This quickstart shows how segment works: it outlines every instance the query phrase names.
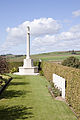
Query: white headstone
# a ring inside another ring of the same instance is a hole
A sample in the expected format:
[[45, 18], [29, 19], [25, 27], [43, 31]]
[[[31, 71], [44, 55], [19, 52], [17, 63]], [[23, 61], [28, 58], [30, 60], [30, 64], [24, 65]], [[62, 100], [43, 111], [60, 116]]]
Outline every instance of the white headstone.
[[65, 98], [65, 79], [55, 74], [53, 74], [53, 82], [56, 88], [57, 87], [62, 93], [62, 98], [66, 99]]

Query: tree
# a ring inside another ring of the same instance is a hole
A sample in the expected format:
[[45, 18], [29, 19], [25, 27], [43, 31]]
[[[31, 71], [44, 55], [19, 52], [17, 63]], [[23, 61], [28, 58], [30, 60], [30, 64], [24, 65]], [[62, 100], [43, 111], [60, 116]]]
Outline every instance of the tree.
[[77, 53], [73, 50], [72, 49], [72, 54], [76, 54]]
[[6, 72], [7, 70], [7, 65], [6, 58], [1, 56], [0, 57], [0, 73], [2, 74]]
[[80, 63], [78, 58], [72, 56], [64, 60], [61, 64], [65, 66], [77, 68], [80, 68]]

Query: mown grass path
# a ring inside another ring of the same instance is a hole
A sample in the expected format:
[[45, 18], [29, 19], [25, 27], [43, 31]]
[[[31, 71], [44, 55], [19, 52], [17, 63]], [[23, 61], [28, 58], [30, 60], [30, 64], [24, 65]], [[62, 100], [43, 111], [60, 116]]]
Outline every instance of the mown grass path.
[[46, 86], [48, 84], [47, 80], [43, 77], [39, 76], [19, 76], [13, 75], [13, 79], [14, 78], [11, 82], [9, 86], [3, 93], [0, 97], [0, 120], [77, 120], [73, 113], [72, 112], [67, 105], [63, 102], [52, 99], [51, 95], [50, 95]]

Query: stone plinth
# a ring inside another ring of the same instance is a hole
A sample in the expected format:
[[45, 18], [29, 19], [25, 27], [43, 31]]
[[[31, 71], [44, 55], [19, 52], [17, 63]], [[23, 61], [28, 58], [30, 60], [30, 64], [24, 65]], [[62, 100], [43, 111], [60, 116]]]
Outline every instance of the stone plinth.
[[38, 67], [37, 66], [33, 66], [33, 60], [31, 59], [24, 59], [24, 65], [21, 67], [19, 67], [19, 72], [14, 73], [14, 74], [19, 75], [38, 75], [39, 74], [38, 71]]
[[26, 67], [19, 67], [19, 73], [21, 74], [25, 74], [23, 75], [30, 74], [28, 75], [32, 74], [31, 75], [35, 73], [38, 73], [38, 67], [24, 68]]

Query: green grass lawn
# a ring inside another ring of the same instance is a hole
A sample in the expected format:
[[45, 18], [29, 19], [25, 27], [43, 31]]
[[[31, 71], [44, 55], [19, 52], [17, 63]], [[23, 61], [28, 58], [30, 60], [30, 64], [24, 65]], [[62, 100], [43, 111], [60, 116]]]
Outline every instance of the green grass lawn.
[[3, 93], [0, 97], [0, 120], [77, 120], [74, 114], [73, 113], [65, 103], [61, 101], [54, 100], [49, 93], [47, 88], [46, 85], [50, 85], [49, 84], [45, 78], [40, 76], [20, 76], [12, 75], [14, 79], [11, 82], [9, 86]]

